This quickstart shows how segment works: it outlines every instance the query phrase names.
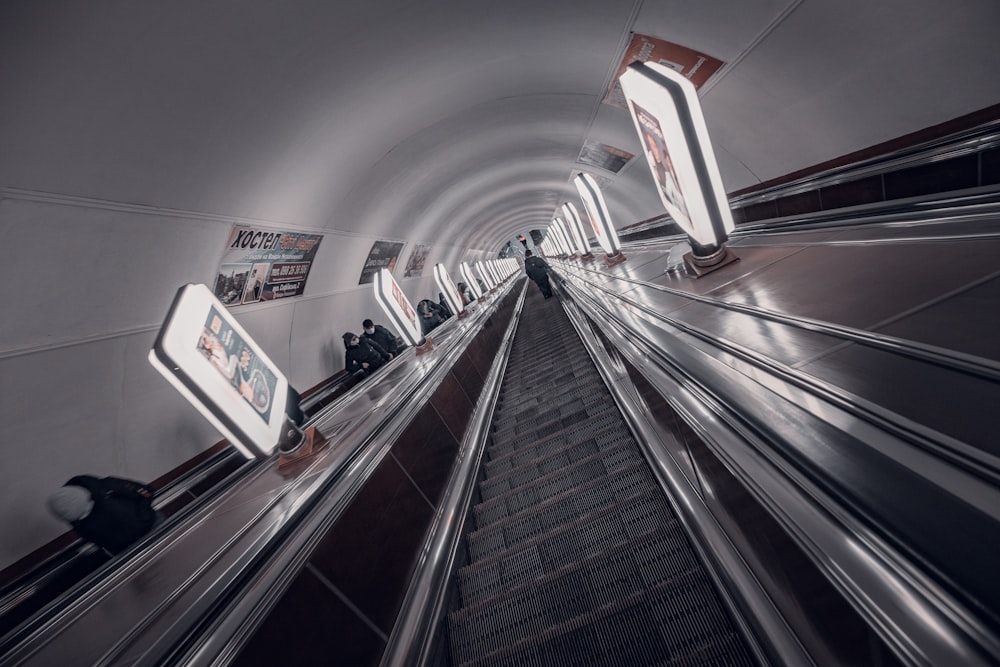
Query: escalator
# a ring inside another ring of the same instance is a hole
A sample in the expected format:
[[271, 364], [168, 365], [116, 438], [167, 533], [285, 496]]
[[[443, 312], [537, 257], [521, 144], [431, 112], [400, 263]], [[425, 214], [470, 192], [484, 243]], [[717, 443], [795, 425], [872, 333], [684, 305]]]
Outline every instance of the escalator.
[[455, 573], [456, 603], [447, 617], [452, 665], [546, 664], [551, 665], [748, 665], [757, 664], [721, 601], [631, 433], [557, 298], [545, 300], [531, 287], [510, 356], [474, 507], [470, 511], [464, 547], [468, 562]]

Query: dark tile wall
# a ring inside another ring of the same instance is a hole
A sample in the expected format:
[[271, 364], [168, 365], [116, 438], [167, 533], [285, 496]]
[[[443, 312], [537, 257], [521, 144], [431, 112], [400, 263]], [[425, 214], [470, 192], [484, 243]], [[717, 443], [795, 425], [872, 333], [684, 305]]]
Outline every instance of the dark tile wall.
[[798, 194], [786, 196], [775, 200], [777, 211], [779, 216], [783, 216], [800, 215], [820, 211], [822, 208], [819, 191], [814, 190]]
[[981, 185], [987, 185], [1000, 184], [1000, 148], [995, 148], [982, 152], [980, 160], [980, 179]]
[[330, 664], [356, 665], [360, 667], [377, 664], [385, 645], [384, 639], [350, 609], [342, 599], [329, 588], [328, 583], [317, 577], [311, 569], [306, 569], [292, 584], [286, 594], [270, 614], [266, 622], [266, 632], [257, 632], [244, 648], [236, 663], [246, 665], [263, 665], [308, 666]]
[[978, 162], [979, 156], [974, 154], [931, 163], [895, 172], [884, 174], [885, 196], [887, 200], [939, 193], [975, 187], [979, 186]]
[[306, 566], [235, 661], [242, 665], [272, 664], [303, 665], [326, 664], [377, 665], [398, 613], [427, 530], [439, 504], [461, 442], [512, 313], [519, 291], [512, 290], [397, 441], [355, 498], [312, 553]]
[[820, 190], [820, 195], [824, 210], [874, 203], [884, 200], [883, 182], [881, 176], [873, 176], [869, 177], [825, 187]]

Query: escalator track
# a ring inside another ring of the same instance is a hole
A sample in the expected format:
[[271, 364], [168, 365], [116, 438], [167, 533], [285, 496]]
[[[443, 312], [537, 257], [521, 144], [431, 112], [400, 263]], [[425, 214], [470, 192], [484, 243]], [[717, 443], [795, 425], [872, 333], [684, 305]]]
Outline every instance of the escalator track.
[[531, 287], [510, 356], [493, 423], [493, 431], [464, 546], [469, 561], [454, 575], [458, 593], [447, 622], [452, 665], [544, 664], [549, 665], [752, 665], [756, 662], [727, 612], [616, 405], [557, 299], [545, 300]]

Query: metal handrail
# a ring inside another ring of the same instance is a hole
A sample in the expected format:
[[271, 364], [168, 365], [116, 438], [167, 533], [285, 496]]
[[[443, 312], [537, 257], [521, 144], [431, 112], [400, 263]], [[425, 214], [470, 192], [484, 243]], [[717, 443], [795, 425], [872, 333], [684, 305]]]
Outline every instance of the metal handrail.
[[411, 581], [381, 660], [383, 667], [425, 665], [432, 643], [432, 635], [442, 617], [449, 579], [477, 479], [477, 475], [486, 447], [487, 437], [496, 401], [503, 379], [525, 297], [525, 284], [470, 420], [440, 504], [420, 553]]
[[[313, 503], [304, 510], [296, 523], [286, 526], [278, 549], [260, 562], [242, 564], [239, 568], [242, 581], [238, 595], [232, 599], [208, 591], [187, 617], [211, 620], [191, 646], [184, 649], [183, 663], [191, 666], [225, 663], [233, 659], [300, 571], [319, 540], [337, 520], [400, 436], [481, 329], [481, 325], [494, 314], [504, 297], [517, 281], [513, 280], [499, 289], [494, 298], [477, 309], [472, 320], [459, 333], [459, 338], [447, 347], [414, 389], [394, 401], [395, 410], [380, 419], [377, 430], [367, 435], [340, 473], [326, 483], [317, 483]], [[156, 664], [166, 656], [174, 659], [174, 646], [182, 639], [189, 641], [182, 631], [161, 637], [139, 664]], [[194, 625], [192, 620], [178, 626]]]
[[[742, 346], [719, 338], [711, 333], [668, 316], [625, 294], [614, 297], [667, 326], [685, 332], [828, 399], [861, 418], [874, 422], [884, 429], [967, 469], [1000, 482], [1000, 458], [924, 426], [915, 423], [818, 378]], [[993, 381], [1000, 381], [1000, 363], [993, 360], [936, 346], [805, 317], [780, 313], [756, 306], [723, 300], [625, 276], [616, 276], [617, 281], [686, 298], [692, 301], [860, 344], [886, 352], [903, 355], [953, 370], [968, 373]], [[609, 293], [606, 283], [588, 280], [582, 273], [600, 273], [592, 269], [565, 264], [560, 267], [591, 288]], [[970, 288], [996, 278], [1000, 273], [994, 273], [966, 287]]]
[[[689, 414], [704, 414], [707, 406], [719, 419], [691, 425], [702, 434], [707, 445], [774, 516], [834, 584], [899, 654], [912, 664], [946, 664], [957, 659], [968, 665], [989, 665], [1000, 652], [1000, 640], [944, 588], [921, 572], [922, 568], [874, 532], [853, 510], [846, 507], [788, 461], [747, 424], [755, 421], [744, 416], [743, 398], [754, 396], [759, 401], [770, 400], [759, 396], [759, 374], [753, 380], [735, 370], [721, 371], [701, 354], [688, 354], [676, 347], [669, 355], [607, 307], [594, 295], [613, 292], [597, 285], [576, 286], [571, 278], [567, 284], [577, 303], [595, 320], [607, 323], [618, 346], [666, 398], [686, 404]], [[725, 377], [727, 392], [724, 396], [704, 385], [702, 377]], [[810, 401], [802, 396], [798, 402], [801, 407]]]
[[732, 207], [773, 200], [782, 197], [900, 169], [970, 154], [1000, 145], [1000, 121], [993, 121], [976, 127], [944, 137], [849, 164], [829, 169], [760, 191], [732, 197], [729, 201]]
[[[398, 398], [383, 403], [384, 412], [364, 417], [369, 426], [355, 428], [346, 434], [347, 442], [330, 454], [333, 465], [321, 479], [304, 480], [302, 485], [288, 484], [250, 520], [240, 534], [231, 537], [179, 587], [149, 610], [104, 656], [103, 661], [114, 661], [116, 655], [142, 644], [145, 657], [151, 662], [171, 653], [190, 628], [205, 622], [220, 602], [229, 600], [229, 587], [243, 580], [272, 556], [275, 532], [252, 538], [254, 542], [240, 547], [246, 550], [222, 564], [223, 555], [269, 513], [269, 508], [284, 503], [297, 509], [283, 519], [283, 531], [293, 533], [310, 522], [302, 516], [317, 507], [320, 497], [343, 478], [364, 479], [367, 471], [357, 467], [367, 453], [358, 451], [394, 434], [386, 422], [407, 418], [410, 406], [423, 403], [428, 396], [428, 383], [439, 382], [455, 359], [455, 351], [446, 345], [443, 354], [436, 354], [417, 364], [409, 364], [400, 384]], [[139, 551], [78, 596], [72, 603], [29, 632], [9, 639], [2, 648], [7, 657], [28, 660], [48, 643], [50, 634], [57, 635], [119, 586], [132, 578], [153, 560], [169, 550], [173, 542], [196, 530], [206, 520], [204, 516], [166, 535], [158, 542]], [[496, 309], [498, 298], [482, 304], [456, 335], [457, 342], [471, 337]], [[194, 590], [202, 591], [194, 604], [185, 604], [181, 623], [169, 622], [165, 631], [157, 626], [172, 606]], [[340, 399], [314, 418], [313, 422], [329, 421], [336, 416], [330, 414], [345, 403]], [[384, 376], [377, 373], [357, 391], [372, 390]], [[234, 489], [226, 489], [216, 502], [223, 503], [234, 494]], [[274, 466], [254, 466], [258, 476]], [[197, 581], [207, 576], [211, 578], [206, 589]], [[243, 482], [252, 483], [254, 476]]]

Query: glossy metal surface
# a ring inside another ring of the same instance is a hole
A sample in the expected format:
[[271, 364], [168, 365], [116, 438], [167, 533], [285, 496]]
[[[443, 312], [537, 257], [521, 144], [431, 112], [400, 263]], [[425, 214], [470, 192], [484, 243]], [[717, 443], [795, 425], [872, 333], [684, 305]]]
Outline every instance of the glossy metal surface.
[[525, 296], [525, 287], [522, 287], [518, 303], [486, 382], [465, 436], [442, 502], [424, 546], [409, 589], [381, 662], [385, 666], [425, 664], [431, 644], [431, 637], [443, 612], [447, 580], [450, 575], [459, 541], [477, 479], [477, 474], [484, 452], [497, 396], [503, 381], [504, 372]]
[[[415, 357], [410, 350], [325, 410], [315, 423], [331, 442], [317, 456], [279, 469], [275, 458], [223, 494], [212, 505], [133, 558], [80, 597], [47, 624], [3, 650], [15, 664], [154, 663], [172, 652], [174, 644], [195, 624], [207, 621], [247, 573], [268, 563], [248, 597], [242, 597], [237, 609], [230, 609], [224, 621], [235, 628], [255, 617], [262, 603], [280, 593], [284, 575], [293, 570], [296, 554], [322, 526], [333, 523], [338, 508], [345, 504], [384, 454], [395, 433], [408, 422], [495, 308], [507, 289], [500, 289], [494, 298], [479, 304], [472, 316], [460, 322], [453, 318], [435, 332], [436, 352]], [[222, 651], [229, 636], [222, 632], [212, 638]], [[276, 540], [284, 546], [276, 562], [270, 555]], [[201, 655], [211, 655], [212, 646], [203, 646]]]
[[[996, 587], [984, 584], [1000, 533], [1000, 489], [988, 405], [1000, 402], [996, 371], [1000, 348], [993, 348], [1000, 310], [990, 299], [1000, 266], [1000, 244], [978, 233], [976, 220], [953, 217], [948, 240], [920, 225], [901, 225], [875, 231], [849, 227], [797, 247], [794, 238], [753, 238], [754, 248], [736, 249], [742, 261], [699, 280], [665, 269], [643, 251], [628, 250], [641, 264], [608, 268], [553, 260], [582, 305], [637, 343], [636, 366], [661, 366], [701, 402], [708, 400], [745, 439], [716, 450], [803, 545], [831, 579], [875, 625], [900, 656], [916, 664], [987, 663], [1000, 654], [1000, 641], [988, 628], [999, 612]], [[973, 341], [980, 355], [946, 342]], [[940, 388], [947, 387], [951, 401], [943, 400]], [[970, 230], [968, 241], [956, 240]]]

